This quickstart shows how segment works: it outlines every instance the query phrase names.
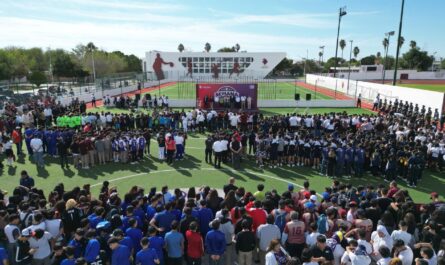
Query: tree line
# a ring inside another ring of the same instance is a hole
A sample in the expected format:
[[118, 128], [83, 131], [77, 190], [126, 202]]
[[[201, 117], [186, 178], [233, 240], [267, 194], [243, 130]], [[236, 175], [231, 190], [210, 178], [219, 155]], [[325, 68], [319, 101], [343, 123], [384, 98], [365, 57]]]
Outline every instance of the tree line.
[[52, 77], [56, 80], [67, 77], [70, 78], [84, 78], [93, 75], [93, 59], [96, 76], [97, 77], [115, 73], [130, 72], [142, 72], [141, 60], [136, 56], [132, 54], [128, 55], [120, 51], [108, 52], [97, 47], [91, 42], [85, 45], [81, 43], [69, 51], [62, 49], [43, 49], [38, 47], [26, 49], [26, 48], [12, 46], [0, 49], [0, 80], [4, 80], [13, 81], [27, 76], [29, 80], [38, 77], [42, 79], [44, 77], [48, 78]]
[[[330, 57], [325, 63], [322, 59], [325, 52], [321, 51], [318, 54], [318, 60], [308, 59], [303, 58], [303, 61], [296, 61], [286, 58], [281, 61], [274, 70], [274, 74], [287, 73], [294, 75], [302, 75], [305, 69], [307, 73], [329, 72], [330, 68], [335, 66], [335, 57]], [[345, 59], [344, 58], [343, 52], [347, 45], [345, 40], [339, 40], [339, 46], [341, 50], [341, 57], [338, 58], [338, 67], [348, 67], [349, 63], [353, 66], [368, 65], [383, 64], [386, 69], [394, 69], [395, 59], [393, 56], [386, 56], [380, 52], [362, 57], [359, 61], [358, 57], [360, 50], [358, 46], [353, 47], [352, 52], [352, 57], [350, 61]], [[418, 47], [416, 41], [412, 40], [409, 44], [409, 50], [399, 57], [399, 69], [415, 69], [419, 71], [426, 71], [430, 69], [435, 58], [427, 52]], [[385, 52], [387, 49], [390, 41], [386, 38], [381, 42]], [[402, 36], [398, 45], [401, 47], [405, 44], [405, 40]], [[445, 70], [445, 59], [441, 63], [441, 68]]]

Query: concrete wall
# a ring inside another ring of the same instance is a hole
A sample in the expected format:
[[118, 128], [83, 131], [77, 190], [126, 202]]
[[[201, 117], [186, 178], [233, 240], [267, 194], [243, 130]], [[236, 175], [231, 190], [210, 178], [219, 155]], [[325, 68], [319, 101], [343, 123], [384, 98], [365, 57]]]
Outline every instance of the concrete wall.
[[420, 106], [424, 105], [427, 107], [431, 107], [433, 110], [437, 108], [439, 112], [443, 111], [445, 97], [444, 93], [397, 86], [385, 85], [354, 80], [350, 80], [349, 87], [346, 79], [334, 78], [308, 74], [306, 79], [307, 83], [318, 86], [323, 87], [345, 93], [354, 98], [360, 94], [361, 94], [362, 98], [372, 101], [376, 98], [377, 94], [380, 94], [381, 98], [394, 101], [396, 98], [400, 100], [411, 102]]

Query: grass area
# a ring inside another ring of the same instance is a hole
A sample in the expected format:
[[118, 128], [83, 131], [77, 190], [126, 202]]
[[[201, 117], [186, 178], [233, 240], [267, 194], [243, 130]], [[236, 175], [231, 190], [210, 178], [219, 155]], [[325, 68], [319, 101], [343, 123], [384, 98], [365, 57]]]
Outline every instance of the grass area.
[[[229, 177], [236, 177], [238, 186], [243, 186], [249, 190], [254, 190], [257, 184], [262, 183], [269, 189], [275, 188], [281, 193], [286, 189], [289, 182], [300, 186], [306, 180], [310, 181], [311, 187], [320, 193], [324, 191], [324, 187], [330, 186], [331, 180], [320, 175], [315, 171], [309, 168], [291, 168], [287, 167], [272, 169], [259, 169], [251, 159], [242, 163], [242, 170], [234, 171], [229, 165], [224, 165], [222, 170], [215, 169], [204, 161], [204, 135], [191, 134], [186, 145], [186, 160], [174, 163], [173, 167], [154, 158], [149, 158], [136, 165], [125, 165], [117, 163], [110, 163], [106, 165], [99, 165], [87, 170], [77, 170], [72, 167], [67, 170], [61, 170], [58, 159], [47, 157], [45, 159], [46, 165], [45, 169], [37, 170], [27, 156], [21, 156], [13, 168], [5, 166], [0, 176], [1, 190], [7, 190], [11, 194], [13, 190], [18, 184], [21, 170], [26, 170], [35, 180], [37, 187], [42, 188], [46, 195], [57, 183], [64, 183], [66, 190], [70, 190], [74, 187], [88, 183], [92, 185], [93, 196], [97, 196], [102, 182], [106, 180], [110, 181], [112, 186], [117, 186], [122, 197], [133, 185], [139, 185], [147, 190], [154, 186], [158, 188], [167, 184], [172, 188], [208, 185], [221, 189]], [[427, 171], [416, 189], [407, 188], [406, 183], [399, 181], [400, 188], [407, 189], [416, 202], [429, 202], [429, 192], [435, 191], [439, 192], [445, 188], [443, 173], [432, 173]], [[382, 179], [367, 175], [362, 179], [343, 180], [356, 185], [363, 185], [372, 184], [376, 186], [383, 183]], [[152, 140], [151, 154], [156, 156], [158, 149], [154, 140]]]
[[[261, 108], [260, 112], [268, 116], [283, 114], [289, 114], [293, 113], [304, 114], [315, 114], [336, 113], [341, 113], [345, 111], [350, 114], [373, 114], [373, 112], [369, 110], [365, 109], [357, 108]], [[103, 107], [98, 107], [89, 110], [95, 112], [109, 112], [117, 114], [124, 113], [130, 113], [130, 110], [124, 109], [120, 109], [112, 107], [111, 108]], [[192, 108], [174, 108], [173, 110], [181, 111], [183, 109], [188, 110]], [[148, 110], [140, 110], [143, 112], [151, 112]]]
[[[299, 93], [302, 101], [306, 98], [306, 94], [311, 94], [312, 100], [319, 99], [330, 99], [331, 97], [327, 96], [299, 86], [297, 86], [293, 83], [283, 82], [258, 82], [258, 99], [294, 99], [294, 94]], [[168, 96], [171, 99], [192, 99], [196, 98], [196, 87], [194, 82], [179, 82], [175, 84], [167, 87], [162, 87], [160, 92], [158, 88], [150, 93], [153, 95], [159, 94]]]
[[398, 86], [413, 88], [432, 91], [441, 92], [445, 93], [445, 84], [405, 84], [401, 83], [403, 84], [398, 84]]

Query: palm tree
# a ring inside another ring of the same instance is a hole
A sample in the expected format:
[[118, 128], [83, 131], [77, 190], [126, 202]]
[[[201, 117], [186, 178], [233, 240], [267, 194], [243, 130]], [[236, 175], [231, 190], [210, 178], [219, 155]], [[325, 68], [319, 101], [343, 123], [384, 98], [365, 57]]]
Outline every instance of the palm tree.
[[356, 59], [357, 59], [358, 54], [360, 53], [360, 49], [356, 46], [355, 48], [354, 46], [353, 52], [355, 60]]
[[412, 40], [410, 42], [410, 48], [412, 49], [414, 49], [418, 46], [417, 45], [416, 41]]
[[184, 50], [185, 49], [183, 44], [182, 43], [178, 45], [178, 51], [182, 53]]
[[384, 38], [382, 42], [384, 49], [384, 51], [386, 51], [389, 45], [389, 41], [388, 38]]
[[92, 65], [93, 79], [95, 82], [96, 78], [95, 62], [94, 59], [94, 51], [98, 50], [97, 49], [97, 47], [93, 44], [95, 43], [90, 42], [86, 45], [86, 49], [91, 55]]
[[402, 35], [399, 40], [398, 46], [399, 44], [399, 49], [402, 47], [405, 41], [404, 37]]
[[240, 49], [240, 45], [237, 43], [235, 46], [236, 53], [237, 51], [238, 53]]
[[343, 38], [341, 41], [340, 39], [339, 45], [342, 51], [341, 56], [342, 59], [343, 57], [343, 51], [346, 46], [346, 42]]
[[321, 65], [321, 59], [323, 55], [323, 53], [321, 50], [318, 55], [319, 55], [319, 62]]
[[211, 47], [210, 43], [206, 42], [208, 43], [206, 43], [204, 48], [206, 52], [209, 52], [211, 49]]

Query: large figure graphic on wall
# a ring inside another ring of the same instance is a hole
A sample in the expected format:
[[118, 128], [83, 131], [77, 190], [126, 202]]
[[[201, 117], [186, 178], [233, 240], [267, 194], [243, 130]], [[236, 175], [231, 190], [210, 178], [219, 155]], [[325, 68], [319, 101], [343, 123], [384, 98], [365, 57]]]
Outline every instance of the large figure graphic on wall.
[[159, 53], [156, 54], [156, 58], [154, 61], [153, 65], [153, 69], [158, 80], [162, 80], [165, 79], [164, 73], [162, 67], [162, 65], [168, 65], [171, 67], [175, 66], [174, 65], [173, 62], [165, 62], [161, 57]]

